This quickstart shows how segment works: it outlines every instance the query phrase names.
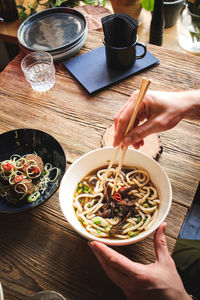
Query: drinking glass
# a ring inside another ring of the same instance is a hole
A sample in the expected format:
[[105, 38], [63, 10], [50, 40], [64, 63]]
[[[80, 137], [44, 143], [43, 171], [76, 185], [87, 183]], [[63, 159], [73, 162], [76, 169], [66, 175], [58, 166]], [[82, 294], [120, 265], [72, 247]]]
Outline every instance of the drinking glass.
[[21, 63], [21, 67], [24, 73], [25, 77], [27, 81], [31, 86], [33, 90], [40, 92], [42, 92], [46, 91], [50, 89], [54, 86], [55, 80], [55, 70], [52, 57], [49, 53], [41, 51], [37, 51], [29, 54], [24, 57]]
[[68, 300], [65, 298], [60, 294], [54, 291], [43, 291], [41, 292], [40, 292], [29, 297], [28, 298], [27, 300], [55, 300]]

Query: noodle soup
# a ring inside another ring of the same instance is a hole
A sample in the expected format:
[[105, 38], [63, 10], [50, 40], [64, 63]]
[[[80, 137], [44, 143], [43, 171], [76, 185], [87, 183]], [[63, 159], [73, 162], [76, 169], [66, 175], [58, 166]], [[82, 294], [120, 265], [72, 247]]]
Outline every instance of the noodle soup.
[[[131, 148], [126, 150], [122, 171], [131, 182], [134, 181], [133, 185], [129, 187], [129, 181], [120, 176], [115, 192], [121, 194], [114, 197], [108, 204], [108, 208], [112, 211], [113, 215], [106, 211], [106, 192], [101, 186], [103, 175], [108, 166], [108, 162], [113, 156], [116, 149], [112, 147], [105, 147], [90, 151], [79, 158], [68, 168], [62, 180], [59, 191], [59, 200], [62, 211], [66, 219], [73, 229], [85, 239], [100, 241], [108, 245], [115, 246], [122, 246], [136, 243], [146, 238], [154, 232], [165, 219], [171, 206], [172, 198], [172, 191], [170, 182], [166, 173], [160, 164], [146, 154]], [[115, 170], [111, 170], [109, 181], [106, 181], [105, 185], [108, 194], [110, 198]], [[118, 164], [120, 153], [119, 152], [113, 163], [114, 168]], [[131, 199], [126, 200], [125, 193], [132, 194]], [[126, 205], [118, 203], [122, 200], [126, 201]], [[133, 205], [127, 205], [129, 200]], [[126, 224], [127, 228], [120, 228]], [[97, 173], [100, 178], [96, 179]], [[128, 188], [133, 189], [128, 192]], [[130, 210], [131, 215], [127, 215]], [[111, 232], [116, 229], [114, 234]], [[93, 196], [99, 193], [99, 196]], [[105, 209], [105, 215], [102, 214]], [[111, 225], [109, 222], [115, 222]], [[126, 208], [125, 212], [122, 208]], [[120, 212], [120, 216], [116, 215]]]
[[77, 185], [73, 201], [73, 206], [77, 217], [79, 221], [91, 235], [101, 238], [118, 239], [129, 239], [135, 237], [150, 228], [153, 224], [158, 215], [160, 201], [158, 193], [151, 180], [149, 173], [145, 170], [140, 168], [135, 168], [123, 167], [117, 181], [115, 192], [112, 195], [112, 191], [117, 167], [115, 166], [111, 169], [104, 184], [102, 182], [104, 176], [108, 166], [103, 166], [105, 167], [96, 169], [83, 178]]

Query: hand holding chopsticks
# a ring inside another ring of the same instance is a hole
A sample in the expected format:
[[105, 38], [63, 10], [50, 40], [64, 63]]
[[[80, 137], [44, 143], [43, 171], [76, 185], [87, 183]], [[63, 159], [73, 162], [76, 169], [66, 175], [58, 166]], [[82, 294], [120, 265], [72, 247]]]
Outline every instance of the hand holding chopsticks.
[[[134, 125], [137, 114], [141, 103], [144, 97], [151, 82], [152, 81], [145, 78], [143, 78], [141, 83], [139, 93], [137, 98], [135, 107], [132, 115], [125, 132], [124, 136], [131, 130]], [[124, 158], [126, 153], [127, 147], [123, 147], [122, 153], [118, 166], [117, 172], [115, 177], [114, 184], [112, 190], [112, 194], [114, 193], [116, 186], [118, 177], [121, 171], [122, 166]], [[121, 147], [121, 142], [120, 145], [117, 147]]]
[[[144, 78], [143, 78], [141, 83], [135, 107], [132, 115], [125, 132], [124, 136], [127, 135], [134, 125], [137, 114], [141, 103], [144, 97], [151, 82], [151, 80]], [[116, 174], [113, 187], [112, 190], [112, 194], [114, 193], [116, 186], [118, 177], [121, 171], [122, 166], [124, 159], [126, 153], [127, 147], [123, 147], [122, 153], [120, 158]], [[122, 145], [122, 142], [120, 142], [113, 156], [112, 160], [111, 160], [107, 169], [104, 175], [102, 182], [102, 187], [105, 182], [107, 177], [120, 149]]]

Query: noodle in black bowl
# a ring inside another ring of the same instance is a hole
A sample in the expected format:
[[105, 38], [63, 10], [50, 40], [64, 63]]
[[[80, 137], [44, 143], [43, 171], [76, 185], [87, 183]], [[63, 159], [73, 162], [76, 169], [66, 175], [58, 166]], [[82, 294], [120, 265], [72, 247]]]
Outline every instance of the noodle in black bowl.
[[34, 129], [16, 129], [4, 133], [0, 135], [0, 207], [0, 212], [5, 213], [14, 213], [24, 211], [30, 209], [39, 205], [50, 198], [55, 193], [59, 186], [66, 167], [66, 159], [65, 154], [61, 146], [54, 137], [42, 131]]
[[135, 243], [144, 239], [156, 230], [165, 219], [170, 209], [172, 200], [172, 191], [169, 179], [163, 168], [157, 162], [147, 155], [139, 151], [132, 149], [128, 149], [124, 160], [122, 170], [119, 177], [115, 191], [112, 191], [119, 155], [114, 163], [105, 183], [102, 183], [106, 169], [116, 149], [112, 147], [106, 147], [94, 150], [82, 156], [73, 163], [66, 172], [62, 180], [59, 193], [60, 205], [64, 215], [75, 231], [88, 240], [97, 240], [109, 245], [120, 246]]

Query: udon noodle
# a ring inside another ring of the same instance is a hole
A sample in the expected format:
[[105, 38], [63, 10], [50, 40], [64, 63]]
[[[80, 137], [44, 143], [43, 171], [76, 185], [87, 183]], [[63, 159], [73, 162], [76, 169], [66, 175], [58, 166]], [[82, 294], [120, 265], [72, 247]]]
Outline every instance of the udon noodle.
[[82, 181], [78, 183], [74, 196], [74, 200], [73, 204], [77, 218], [86, 229], [90, 233], [95, 236], [104, 238], [127, 239], [134, 237], [151, 227], [157, 217], [160, 203], [159, 197], [156, 189], [151, 181], [149, 174], [146, 170], [135, 168], [130, 169], [125, 167], [122, 169], [117, 182], [116, 189], [112, 196], [112, 189], [116, 172], [116, 167], [111, 168], [110, 172], [107, 177], [105, 184], [102, 187], [102, 180], [106, 171], [106, 167], [101, 169], [95, 170], [85, 177]]

